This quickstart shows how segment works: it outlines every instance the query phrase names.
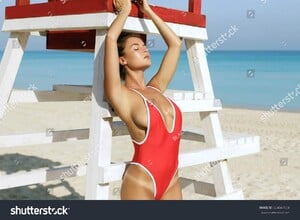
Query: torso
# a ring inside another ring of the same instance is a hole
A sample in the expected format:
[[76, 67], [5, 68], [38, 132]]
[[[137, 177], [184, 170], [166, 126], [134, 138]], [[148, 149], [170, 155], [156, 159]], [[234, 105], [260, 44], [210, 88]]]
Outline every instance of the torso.
[[[144, 139], [147, 129], [147, 112], [144, 101], [141, 96], [136, 93], [137, 92], [132, 91], [134, 97], [133, 106], [131, 114], [131, 120], [127, 124], [128, 129], [132, 139], [138, 142]], [[166, 127], [169, 132], [172, 128], [174, 120], [174, 112], [173, 107], [169, 100], [160, 92], [156, 89], [152, 87], [147, 87], [146, 89], [142, 90], [135, 89], [141, 94], [148, 100], [156, 106], [162, 115]]]
[[[182, 115], [180, 110], [176, 104], [172, 101], [153, 88], [147, 88], [147, 89], [140, 91], [141, 90], [131, 89], [139, 98], [134, 97], [136, 101], [136, 105], [133, 109], [132, 114], [132, 126], [127, 125], [131, 135], [135, 151], [132, 159], [130, 168], [125, 176], [125, 183], [128, 183], [128, 175], [131, 176], [134, 174], [136, 179], [143, 180], [148, 187], [152, 185], [155, 199], [160, 199], [166, 191], [172, 180], [174, 178], [178, 168], [178, 161], [179, 147], [182, 125]], [[139, 187], [139, 184], [132, 184], [136, 187]], [[149, 180], [149, 176], [151, 177], [151, 181]]]

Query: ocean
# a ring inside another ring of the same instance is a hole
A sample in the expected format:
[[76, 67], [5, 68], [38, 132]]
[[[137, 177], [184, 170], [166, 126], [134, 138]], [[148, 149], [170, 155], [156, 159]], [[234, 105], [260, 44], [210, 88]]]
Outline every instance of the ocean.
[[[274, 106], [280, 104], [280, 111], [300, 111], [300, 51], [214, 51], [207, 56], [209, 66], [216, 98], [220, 98], [224, 107], [244, 108], [269, 110]], [[91, 85], [93, 76], [93, 54], [89, 53], [61, 52], [62, 51], [26, 51], [14, 85], [14, 89], [23, 89], [52, 90], [52, 86], [55, 84]], [[168, 88], [172, 89], [193, 90], [193, 86], [188, 63], [186, 52], [182, 51], [180, 61], [175, 75]], [[152, 65], [146, 72], [146, 81], [158, 70], [164, 51], [150, 51], [152, 60]], [[0, 57], [2, 57], [3, 52], [0, 52]]]

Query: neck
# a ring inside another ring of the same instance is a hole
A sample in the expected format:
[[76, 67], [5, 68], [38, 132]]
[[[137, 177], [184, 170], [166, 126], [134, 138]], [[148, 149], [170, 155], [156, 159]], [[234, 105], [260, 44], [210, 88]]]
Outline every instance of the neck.
[[144, 90], [146, 87], [146, 85], [144, 77], [144, 71], [136, 71], [134, 72], [130, 72], [126, 74], [125, 85], [126, 87], [131, 88]]

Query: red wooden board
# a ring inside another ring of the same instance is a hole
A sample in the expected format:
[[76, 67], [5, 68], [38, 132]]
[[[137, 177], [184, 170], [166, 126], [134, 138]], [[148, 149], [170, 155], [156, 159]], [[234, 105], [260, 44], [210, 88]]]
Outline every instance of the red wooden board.
[[[76, 30], [74, 31], [48, 31], [47, 34], [46, 48], [48, 49], [61, 50], [73, 50], [77, 51], [94, 52], [95, 47], [95, 43], [96, 31], [94, 30]], [[146, 35], [142, 35], [143, 39], [146, 43], [147, 40], [147, 36]]]
[[[112, 0], [107, 1], [99, 0], [90, 0], [86, 1], [80, 0], [56, 0], [44, 3], [25, 5], [20, 5], [21, 2], [25, 3], [29, 1], [26, 0], [19, 1], [19, 6], [11, 6], [6, 8], [5, 18], [8, 19], [24, 18], [37, 17], [54, 16], [63, 15], [82, 14], [89, 13], [110, 12], [114, 11], [113, 7]], [[201, 6], [200, 0], [194, 0], [194, 2], [191, 0], [189, 6], [190, 12], [183, 11], [155, 6], [152, 7], [153, 9], [164, 21], [200, 27], [206, 27], [206, 20], [205, 16], [200, 14], [200, 9], [196, 8]], [[131, 16], [137, 17], [141, 17], [144, 15], [139, 15], [137, 7], [134, 4]]]
[[189, 0], [189, 11], [196, 14], [201, 14], [201, 0]]
[[57, 49], [83, 51], [94, 51], [95, 45], [95, 30], [80, 30], [78, 31], [56, 31], [48, 32], [47, 35], [46, 48], [49, 49]]
[[17, 6], [26, 5], [30, 4], [30, 0], [16, 0], [16, 4]]

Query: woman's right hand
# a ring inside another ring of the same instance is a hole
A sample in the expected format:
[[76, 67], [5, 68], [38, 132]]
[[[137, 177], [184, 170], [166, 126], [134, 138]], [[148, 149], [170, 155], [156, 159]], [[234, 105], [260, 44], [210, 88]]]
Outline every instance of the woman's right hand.
[[131, 10], [131, 6], [132, 6], [131, 0], [113, 0], [114, 7], [115, 7], [118, 12], [125, 11], [123, 10], [129, 11]]

